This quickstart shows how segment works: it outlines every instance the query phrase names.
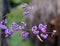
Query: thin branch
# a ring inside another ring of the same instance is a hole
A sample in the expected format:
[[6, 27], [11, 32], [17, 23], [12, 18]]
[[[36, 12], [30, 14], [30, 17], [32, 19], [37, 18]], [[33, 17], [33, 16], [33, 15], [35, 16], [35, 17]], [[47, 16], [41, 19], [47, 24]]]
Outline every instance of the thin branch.
[[36, 35], [38, 39], [42, 42], [44, 41], [40, 38], [40, 36], [39, 35]]

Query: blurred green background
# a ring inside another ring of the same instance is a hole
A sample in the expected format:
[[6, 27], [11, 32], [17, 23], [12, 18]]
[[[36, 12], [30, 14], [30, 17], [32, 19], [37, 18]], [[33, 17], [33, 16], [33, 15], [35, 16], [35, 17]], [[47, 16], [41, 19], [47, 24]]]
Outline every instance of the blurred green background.
[[[12, 22], [17, 22], [18, 24], [22, 21], [24, 21], [24, 15], [23, 14], [24, 10], [22, 8], [22, 4], [25, 3], [30, 4], [28, 3], [32, 0], [9, 0], [13, 3], [15, 3], [19, 4], [19, 5], [15, 7], [10, 9], [10, 11], [7, 15], [8, 24], [7, 25], [9, 28], [11, 26]], [[22, 31], [16, 31], [10, 36], [9, 41], [9, 46], [34, 46], [34, 44], [28, 39], [24, 39], [20, 36], [21, 32]]]
[[10, 0], [11, 2], [16, 3], [22, 4], [23, 3], [28, 3], [32, 0]]

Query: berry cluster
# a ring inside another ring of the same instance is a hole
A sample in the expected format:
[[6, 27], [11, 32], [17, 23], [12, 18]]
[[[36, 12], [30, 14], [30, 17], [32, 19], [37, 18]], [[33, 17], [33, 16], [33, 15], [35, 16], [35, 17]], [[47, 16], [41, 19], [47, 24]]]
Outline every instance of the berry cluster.
[[[46, 31], [46, 25], [40, 24], [39, 24], [38, 28], [37, 26], [33, 26], [32, 28], [32, 32], [36, 35], [38, 35], [38, 34], [45, 39], [48, 37], [48, 34], [44, 34]], [[40, 35], [39, 32], [42, 32]], [[38, 31], [38, 29], [39, 29], [39, 30]]]
[[[15, 28], [18, 32], [19, 30], [22, 31], [21, 36], [24, 38], [28, 38], [29, 34], [29, 32], [23, 31], [25, 28], [27, 24], [24, 22], [20, 22], [24, 25], [21, 26], [14, 22], [13, 22], [9, 28], [8, 29], [6, 25], [4, 25], [3, 26], [3, 22], [0, 22], [0, 28], [5, 30], [5, 36], [7, 37], [13, 34], [14, 32], [14, 30]], [[32, 33], [36, 35], [38, 38], [39, 39], [42, 41], [43, 40], [39, 37], [42, 36], [41, 37], [45, 39], [49, 36], [48, 35], [46, 32], [45, 34], [47, 25], [40, 24], [37, 26], [33, 26], [31, 29]], [[22, 7], [23, 8], [27, 10], [22, 14], [26, 15], [30, 15], [30, 10], [33, 8], [27, 5], [28, 4], [23, 4]], [[8, 21], [6, 20], [5, 19], [4, 23], [7, 24]], [[39, 36], [39, 35], [40, 35], [40, 36]]]
[[22, 7], [24, 9], [26, 9], [26, 11], [22, 14], [26, 15], [30, 15], [30, 10], [31, 12], [32, 7], [28, 6], [27, 4], [23, 4]]
[[[5, 30], [5, 37], [7, 37], [13, 34], [14, 33], [14, 29], [18, 30], [16, 31], [20, 31], [24, 30], [24, 28], [26, 25], [26, 23], [22, 22], [20, 22], [24, 25], [21, 26], [14, 22], [12, 24], [8, 29], [6, 25], [3, 25], [3, 22], [2, 20], [0, 23], [0, 28]], [[28, 34], [30, 33], [27, 32], [23, 33], [22, 31], [21, 36], [24, 38], [28, 38]], [[5, 23], [9, 22], [7, 21], [8, 20], [4, 21], [4, 23]]]

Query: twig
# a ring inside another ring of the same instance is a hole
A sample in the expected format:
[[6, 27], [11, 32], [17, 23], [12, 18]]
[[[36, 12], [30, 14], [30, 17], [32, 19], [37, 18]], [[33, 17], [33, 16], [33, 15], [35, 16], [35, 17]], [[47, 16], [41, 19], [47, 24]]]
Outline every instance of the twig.
[[51, 37], [53, 37], [53, 36], [56, 32], [56, 30], [53, 30]]
[[40, 38], [40, 36], [39, 35], [36, 35], [38, 39], [42, 42], [44, 41]]

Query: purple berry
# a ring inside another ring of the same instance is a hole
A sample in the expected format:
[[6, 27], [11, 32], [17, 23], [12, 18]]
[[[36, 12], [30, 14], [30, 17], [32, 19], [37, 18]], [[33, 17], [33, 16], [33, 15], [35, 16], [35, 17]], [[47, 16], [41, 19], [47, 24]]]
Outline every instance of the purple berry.
[[33, 26], [32, 29], [33, 34], [39, 34], [39, 31], [35, 31], [37, 30], [37, 26]]
[[39, 35], [39, 31], [33, 31], [33, 34], [37, 35], [38, 33]]
[[27, 8], [28, 5], [26, 3], [22, 5], [22, 8]]
[[45, 40], [48, 36], [48, 34], [41, 34], [41, 38], [42, 36]]
[[29, 33], [27, 32], [22, 32], [21, 35], [23, 38], [28, 38]]
[[36, 31], [37, 30], [37, 26], [33, 26], [32, 29], [32, 31]]
[[12, 24], [12, 27], [16, 27], [17, 25], [14, 21]]
[[11, 27], [10, 29], [6, 29], [5, 32], [6, 35], [10, 35], [14, 33], [14, 31]]
[[0, 24], [0, 28], [2, 29], [6, 29], [8, 28], [4, 25]]
[[16, 28], [16, 30], [23, 30], [22, 26], [17, 25]]
[[39, 24], [38, 28], [39, 26], [39, 28], [42, 32], [46, 32], [46, 25], [40, 24]]
[[7, 28], [5, 31], [5, 34], [9, 34], [9, 30]]
[[30, 13], [30, 11], [27, 11], [23, 13], [25, 15], [29, 15]]

